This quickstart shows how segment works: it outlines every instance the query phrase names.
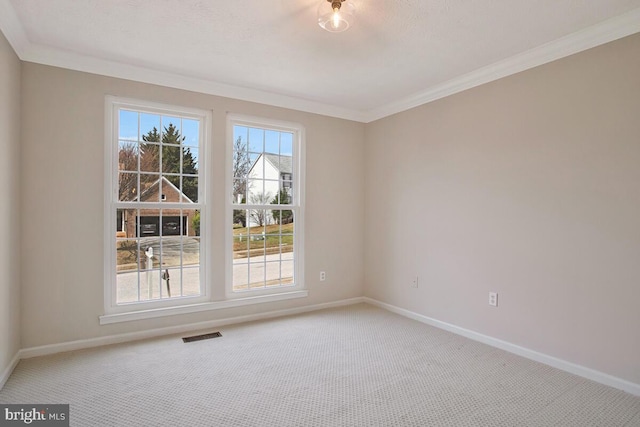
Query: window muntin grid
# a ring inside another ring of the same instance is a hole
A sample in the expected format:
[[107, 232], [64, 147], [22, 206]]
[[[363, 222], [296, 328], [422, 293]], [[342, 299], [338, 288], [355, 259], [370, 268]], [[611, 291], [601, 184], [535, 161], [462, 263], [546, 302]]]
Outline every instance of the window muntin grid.
[[296, 143], [300, 139], [296, 129], [273, 128], [249, 123], [234, 123], [232, 127], [233, 137], [232, 192], [230, 209], [232, 213], [232, 248], [232, 273], [230, 289], [232, 293], [275, 290], [296, 286], [299, 282], [296, 272], [298, 249], [296, 242], [299, 236], [295, 225], [298, 221], [300, 211], [296, 172], [298, 161]]
[[112, 280], [106, 285], [111, 287], [111, 306], [121, 306], [203, 296], [203, 284], [204, 266], [201, 259], [203, 242], [200, 230], [200, 219], [204, 210], [201, 158], [203, 144], [204, 116], [162, 111], [114, 103], [114, 132], [113, 141], [116, 151], [113, 172], [114, 181], [110, 212], [115, 220], [114, 258]]

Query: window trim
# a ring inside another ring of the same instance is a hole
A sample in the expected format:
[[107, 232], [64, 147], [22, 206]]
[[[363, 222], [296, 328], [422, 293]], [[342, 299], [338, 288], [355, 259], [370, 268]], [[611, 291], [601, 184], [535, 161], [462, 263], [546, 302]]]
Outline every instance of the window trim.
[[[118, 317], [140, 313], [169, 310], [210, 302], [213, 294], [209, 276], [207, 254], [211, 253], [211, 244], [210, 229], [207, 225], [210, 217], [210, 178], [209, 161], [211, 157], [212, 111], [107, 95], [105, 99], [104, 190], [104, 277], [103, 281], [104, 297], [104, 316], [100, 316], [100, 323], [104, 325], [103, 318]], [[137, 302], [117, 305], [116, 300], [116, 272], [115, 243], [117, 213], [114, 204], [117, 200], [118, 188], [117, 170], [113, 169], [118, 166], [118, 145], [113, 142], [117, 140], [119, 120], [116, 113], [123, 108], [160, 114], [185, 116], [199, 119], [202, 124], [199, 145], [199, 202], [201, 218], [201, 237], [203, 241], [200, 247], [200, 261], [201, 295], [196, 297], [184, 297], [153, 301]]]
[[[249, 299], [262, 296], [281, 295], [303, 291], [306, 297], [306, 289], [304, 271], [304, 238], [305, 176], [306, 163], [305, 150], [305, 127], [298, 123], [227, 112], [225, 176], [225, 296], [228, 301], [234, 300]], [[276, 287], [268, 289], [257, 289], [238, 292], [233, 292], [233, 257], [232, 253], [233, 239], [232, 225], [233, 221], [233, 211], [238, 205], [233, 204], [233, 155], [234, 133], [232, 128], [236, 125], [247, 126], [293, 133], [293, 158], [292, 165], [294, 193], [295, 208], [297, 212], [294, 236], [294, 272], [295, 284], [291, 286]]]
[[[229, 308], [308, 297], [308, 291], [304, 283], [304, 247], [303, 243], [304, 221], [305, 129], [300, 124], [242, 115], [230, 114], [230, 117], [249, 121], [253, 125], [269, 127], [279, 126], [280, 130], [295, 131], [298, 137], [298, 160], [295, 166], [299, 172], [294, 184], [300, 189], [298, 195], [300, 220], [297, 221], [300, 232], [295, 234], [297, 248], [295, 269], [298, 285], [278, 288], [273, 292], [255, 291], [229, 296], [227, 292], [232, 265], [227, 262], [232, 256], [227, 249], [232, 238], [230, 230], [224, 240], [225, 264], [225, 276], [224, 290], [218, 289], [219, 282], [214, 285], [210, 257], [213, 253], [214, 234], [219, 230], [219, 224], [211, 222], [216, 215], [212, 204], [215, 185], [212, 181], [213, 131], [213, 111], [179, 106], [129, 98], [106, 95], [105, 99], [104, 120], [104, 215], [104, 275], [103, 279], [104, 301], [104, 314], [99, 316], [99, 324], [103, 325]], [[201, 236], [205, 239], [200, 252], [203, 296], [197, 297], [188, 297], [120, 305], [112, 304], [115, 300], [115, 248], [116, 210], [112, 205], [117, 189], [117, 176], [112, 169], [118, 164], [118, 150], [113, 146], [114, 136], [118, 134], [118, 123], [113, 114], [122, 106], [139, 111], [154, 111], [161, 114], [180, 114], [203, 117], [204, 121], [201, 138], [200, 159], [201, 181], [204, 185], [200, 188], [201, 214]], [[231, 156], [227, 156], [225, 163], [225, 194], [231, 194]], [[225, 225], [231, 222], [230, 199], [224, 203], [225, 215]], [[233, 133], [228, 126], [226, 139], [233, 140]], [[212, 299], [223, 294], [223, 299]]]
[[275, 294], [259, 295], [234, 299], [230, 299], [193, 304], [167, 307], [163, 308], [149, 309], [120, 313], [106, 314], [99, 317], [100, 325], [104, 325], [129, 321], [140, 320], [184, 314], [237, 307], [293, 299], [308, 297], [308, 290], [298, 290]]

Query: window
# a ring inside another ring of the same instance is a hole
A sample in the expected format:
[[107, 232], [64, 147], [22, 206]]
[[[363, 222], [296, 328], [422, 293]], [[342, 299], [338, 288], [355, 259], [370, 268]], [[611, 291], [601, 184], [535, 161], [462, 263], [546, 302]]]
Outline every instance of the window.
[[303, 160], [303, 128], [299, 125], [240, 116], [230, 115], [228, 130], [230, 147], [228, 159], [228, 177], [230, 197], [227, 206], [228, 253], [227, 296], [234, 298], [255, 294], [286, 292], [302, 287], [303, 279], [302, 251], [304, 178]]
[[[209, 152], [212, 116], [210, 112], [107, 96], [105, 104], [105, 312], [100, 318], [101, 324], [143, 319], [303, 297], [309, 295], [303, 285], [303, 245], [304, 131], [300, 125], [229, 115], [228, 137], [231, 145], [226, 161], [228, 173], [225, 184], [231, 197], [218, 207], [220, 213], [226, 210], [227, 240], [216, 239], [215, 230], [222, 230], [224, 224], [215, 224], [209, 200], [221, 200], [220, 194], [211, 196]], [[228, 258], [225, 271], [208, 271], [206, 254], [221, 253], [225, 250]]]
[[107, 97], [106, 178], [106, 209], [105, 232], [106, 248], [105, 313], [119, 313], [136, 310], [173, 306], [207, 300], [209, 291], [205, 288], [204, 230], [207, 211], [204, 171], [204, 145], [209, 119], [208, 112]]

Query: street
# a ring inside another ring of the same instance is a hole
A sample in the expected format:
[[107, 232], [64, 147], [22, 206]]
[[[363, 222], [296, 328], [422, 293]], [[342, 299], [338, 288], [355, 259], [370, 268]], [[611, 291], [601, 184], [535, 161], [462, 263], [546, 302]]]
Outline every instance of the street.
[[[170, 262], [168, 267], [165, 262], [162, 271], [156, 264], [154, 270], [142, 271], [125, 271], [117, 273], [117, 303], [124, 303], [168, 298], [167, 284], [163, 277], [168, 269], [171, 297], [196, 296], [200, 294], [199, 282], [200, 268], [199, 264], [184, 265], [181, 273], [180, 268], [176, 268], [176, 263]], [[233, 287], [234, 291], [254, 289], [293, 283], [294, 262], [292, 252], [281, 254], [263, 255], [233, 260]]]

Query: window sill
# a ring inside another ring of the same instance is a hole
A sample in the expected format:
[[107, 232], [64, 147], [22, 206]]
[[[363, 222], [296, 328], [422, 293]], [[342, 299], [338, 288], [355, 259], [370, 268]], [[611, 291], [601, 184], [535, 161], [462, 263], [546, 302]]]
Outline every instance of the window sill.
[[106, 314], [99, 317], [100, 325], [147, 319], [206, 311], [270, 302], [307, 297], [309, 292], [306, 290], [299, 290], [283, 293], [255, 296], [235, 299], [186, 305], [126, 312], [127, 313]]

